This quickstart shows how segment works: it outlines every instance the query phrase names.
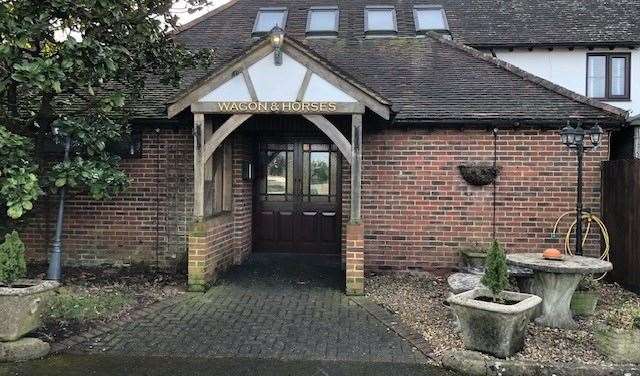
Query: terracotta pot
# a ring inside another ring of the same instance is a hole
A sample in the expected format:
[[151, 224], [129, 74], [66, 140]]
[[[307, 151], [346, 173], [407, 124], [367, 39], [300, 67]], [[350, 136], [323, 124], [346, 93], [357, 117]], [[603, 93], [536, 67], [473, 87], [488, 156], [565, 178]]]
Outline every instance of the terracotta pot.
[[543, 253], [543, 257], [544, 259], [553, 260], [562, 260], [563, 256], [561, 252], [557, 249], [553, 248], [548, 248], [550, 249], [546, 249]]
[[49, 297], [60, 284], [54, 281], [30, 280], [19, 280], [12, 286], [21, 286], [19, 287], [0, 287], [0, 342], [14, 341], [41, 326], [41, 312], [47, 297]]

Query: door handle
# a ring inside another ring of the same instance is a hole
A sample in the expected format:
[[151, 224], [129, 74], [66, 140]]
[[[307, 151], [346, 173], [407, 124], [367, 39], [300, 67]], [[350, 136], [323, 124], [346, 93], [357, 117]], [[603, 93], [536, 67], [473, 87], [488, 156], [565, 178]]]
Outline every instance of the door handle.
[[336, 213], [334, 212], [324, 212], [321, 214], [325, 217], [332, 217], [336, 216]]
[[306, 216], [314, 216], [318, 213], [316, 212], [309, 212], [305, 211], [304, 213], [303, 211], [303, 215]]

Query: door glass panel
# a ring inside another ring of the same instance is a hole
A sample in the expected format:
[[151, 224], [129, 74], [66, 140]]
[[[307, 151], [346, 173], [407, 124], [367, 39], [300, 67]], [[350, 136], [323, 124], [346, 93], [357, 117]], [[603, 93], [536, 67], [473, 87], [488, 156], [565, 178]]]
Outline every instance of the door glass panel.
[[310, 195], [320, 195], [324, 196], [329, 195], [329, 185], [330, 175], [329, 162], [330, 152], [311, 152], [310, 161]]
[[[310, 172], [309, 165], [310, 153], [306, 151], [303, 154], [303, 193], [305, 196], [309, 195], [309, 170]], [[308, 150], [309, 146], [308, 144], [305, 144], [305, 150]]]
[[267, 194], [283, 195], [286, 194], [287, 180], [287, 152], [282, 151], [280, 152], [269, 152], [268, 157], [269, 161], [267, 167]]
[[330, 192], [331, 196], [335, 196], [337, 193], [337, 177], [338, 175], [337, 171], [338, 163], [338, 156], [336, 152], [332, 152], [331, 155], [331, 169], [330, 188]]
[[287, 194], [291, 195], [294, 191], [294, 176], [293, 178], [294, 170], [294, 153], [293, 151], [289, 151], [288, 153], [287, 151]]

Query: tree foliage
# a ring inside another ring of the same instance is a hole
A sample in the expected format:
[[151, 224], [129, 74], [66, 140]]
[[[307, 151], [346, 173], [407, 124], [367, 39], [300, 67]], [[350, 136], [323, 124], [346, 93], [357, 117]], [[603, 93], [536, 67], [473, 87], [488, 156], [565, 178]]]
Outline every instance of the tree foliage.
[[[111, 142], [122, 139], [128, 132], [128, 102], [136, 100], [150, 76], [165, 84], [177, 84], [184, 69], [207, 63], [211, 51], [190, 51], [175, 44], [170, 33], [178, 20], [170, 13], [173, 0], [5, 0], [0, 3], [0, 158], [0, 205], [5, 204], [9, 217], [18, 218], [33, 207], [33, 203], [44, 188], [56, 189], [67, 186], [88, 193], [97, 199], [110, 197], [125, 188], [128, 179], [118, 166], [119, 159], [107, 147]], [[71, 159], [64, 164], [59, 153], [53, 157], [35, 146], [63, 144], [66, 136], [71, 138]], [[203, 6], [206, 0], [188, 0], [192, 7]]]
[[17, 232], [13, 231], [11, 234], [7, 234], [3, 243], [0, 244], [0, 285], [10, 285], [18, 279], [23, 278], [26, 274], [25, 247]]
[[508, 269], [505, 253], [498, 241], [494, 240], [486, 258], [485, 267], [485, 273], [481, 281], [483, 285], [490, 289], [495, 298], [496, 297], [509, 286]]

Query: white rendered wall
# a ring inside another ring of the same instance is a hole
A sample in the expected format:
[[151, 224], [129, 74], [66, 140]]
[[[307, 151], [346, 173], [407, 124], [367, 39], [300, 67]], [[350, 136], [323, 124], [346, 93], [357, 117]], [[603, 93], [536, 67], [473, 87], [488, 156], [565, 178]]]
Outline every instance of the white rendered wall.
[[552, 51], [545, 49], [538, 49], [531, 51], [524, 49], [515, 49], [514, 51], [500, 50], [495, 51], [497, 57], [522, 69], [583, 95], [586, 95], [586, 75], [587, 53], [598, 52], [618, 52], [631, 53], [631, 77], [630, 82], [631, 88], [630, 95], [631, 101], [605, 102], [629, 111], [631, 116], [640, 115], [640, 50], [618, 49], [613, 50], [605, 49], [595, 49], [591, 51], [586, 49], [576, 49], [571, 51], [566, 48], [557, 48]]
[[[307, 70], [305, 66], [286, 54], [283, 54], [282, 65], [275, 65], [274, 52], [256, 62], [247, 69], [248, 74], [255, 90], [258, 101], [295, 101], [302, 86]], [[358, 101], [315, 73], [313, 73], [307, 86], [303, 100], [305, 102], [342, 102], [354, 103]], [[248, 102], [252, 101], [250, 92], [243, 75], [238, 75], [214, 89], [199, 100], [201, 102], [222, 102], [229, 101]]]

